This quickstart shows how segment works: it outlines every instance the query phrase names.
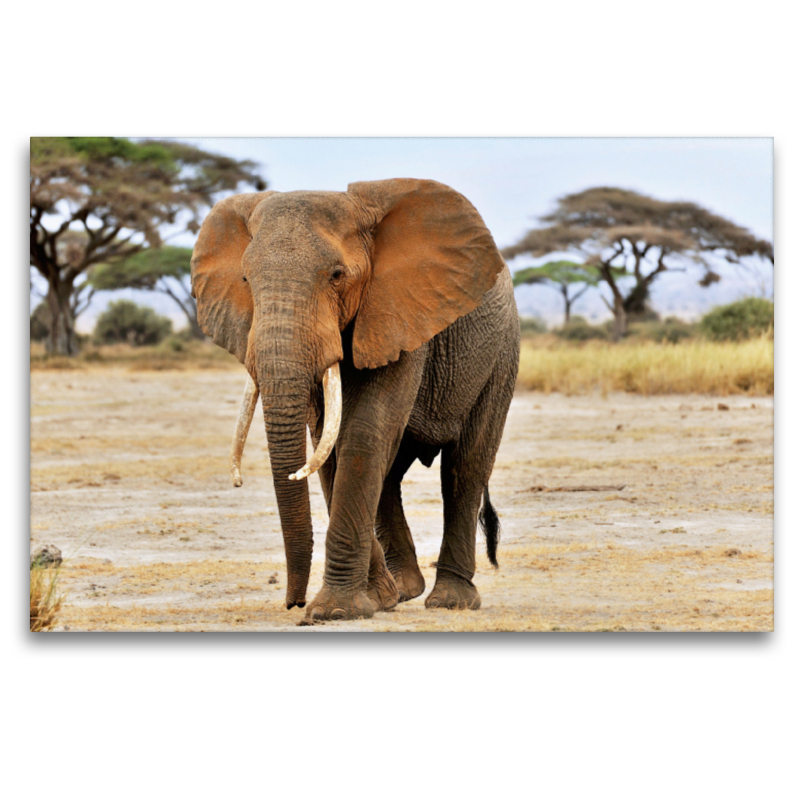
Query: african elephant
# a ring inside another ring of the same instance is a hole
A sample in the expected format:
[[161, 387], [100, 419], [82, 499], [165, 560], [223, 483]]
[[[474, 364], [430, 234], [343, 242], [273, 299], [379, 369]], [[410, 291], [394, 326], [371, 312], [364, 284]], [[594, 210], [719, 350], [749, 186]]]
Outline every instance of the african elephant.
[[[239, 484], [238, 462], [257, 396], [261, 395], [273, 479], [287, 558], [287, 608], [305, 605], [313, 545], [307, 476], [318, 469], [329, 514], [323, 586], [305, 612], [305, 621], [364, 618], [422, 594], [425, 586], [401, 503], [400, 481], [416, 458], [429, 467], [440, 452], [444, 531], [434, 588], [424, 603], [430, 608], [479, 608], [481, 598], [473, 583], [478, 510], [494, 565], [499, 525], [487, 489], [515, 383], [519, 356], [519, 326], [509, 272], [479, 214], [466, 198], [443, 184], [427, 180], [395, 179], [350, 184], [346, 192], [321, 191], [265, 192], [232, 196], [216, 204], [202, 225], [192, 258], [192, 284], [202, 329], [243, 363], [252, 379], [246, 391], [233, 448], [232, 471]], [[306, 465], [306, 425], [316, 449]]]

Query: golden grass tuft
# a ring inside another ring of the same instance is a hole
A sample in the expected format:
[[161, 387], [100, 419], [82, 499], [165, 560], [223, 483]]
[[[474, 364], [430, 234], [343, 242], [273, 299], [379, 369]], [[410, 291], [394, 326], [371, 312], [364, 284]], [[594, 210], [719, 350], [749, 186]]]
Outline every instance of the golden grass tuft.
[[30, 631], [39, 632], [51, 630], [55, 624], [64, 600], [64, 596], [58, 592], [59, 574], [59, 568], [50, 568], [34, 565], [30, 571]]
[[624, 342], [614, 345], [593, 341], [578, 345], [547, 337], [522, 341], [518, 387], [547, 393], [560, 392], [568, 395], [583, 394], [598, 390], [603, 393], [622, 391], [646, 395], [696, 393], [726, 396], [734, 394], [771, 395], [774, 389], [774, 342], [766, 336], [737, 343], [694, 340], [673, 344], [646, 342]]

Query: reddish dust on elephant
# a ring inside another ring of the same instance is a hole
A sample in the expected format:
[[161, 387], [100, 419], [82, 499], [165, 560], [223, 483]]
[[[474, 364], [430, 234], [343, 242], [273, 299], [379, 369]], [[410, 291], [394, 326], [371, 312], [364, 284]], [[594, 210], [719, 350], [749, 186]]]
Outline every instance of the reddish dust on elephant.
[[[237, 357], [250, 375], [234, 437], [231, 466], [234, 485], [241, 480], [238, 463], [248, 424], [260, 394], [287, 563], [286, 606], [305, 606], [312, 560], [313, 532], [307, 478], [318, 469], [329, 515], [322, 587], [308, 606], [305, 622], [367, 618], [421, 595], [426, 587], [402, 504], [401, 481], [415, 460], [429, 465], [440, 455], [444, 524], [435, 582], [424, 602], [429, 609], [478, 609], [482, 600], [474, 583], [478, 518], [486, 533], [488, 558], [495, 564], [498, 524], [488, 486], [516, 379], [519, 356], [519, 327], [509, 271], [480, 215], [466, 198], [444, 185], [429, 181], [399, 179], [351, 184], [346, 192], [266, 192], [236, 196], [217, 203], [202, 225], [192, 258], [192, 282], [201, 327], [214, 341]], [[316, 451], [306, 463], [306, 427], [310, 430]]]

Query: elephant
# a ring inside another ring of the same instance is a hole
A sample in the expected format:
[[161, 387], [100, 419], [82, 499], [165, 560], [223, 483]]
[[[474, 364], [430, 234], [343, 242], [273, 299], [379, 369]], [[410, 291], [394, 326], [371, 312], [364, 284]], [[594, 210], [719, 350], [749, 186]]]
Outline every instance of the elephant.
[[[424, 602], [427, 608], [478, 609], [482, 600], [474, 583], [477, 524], [485, 530], [488, 557], [495, 566], [499, 524], [487, 489], [517, 377], [520, 332], [510, 273], [477, 209], [461, 194], [436, 181], [404, 178], [351, 183], [345, 191], [268, 191], [231, 196], [215, 204], [203, 223], [192, 255], [192, 287], [203, 332], [239, 359], [249, 374], [230, 454], [233, 485], [241, 485], [241, 453], [257, 399], [260, 394], [287, 567], [286, 608], [305, 607], [313, 544], [307, 476], [318, 470], [329, 517], [322, 587], [306, 608], [303, 624], [340, 619], [368, 618], [421, 595], [426, 588], [402, 505], [401, 480], [416, 458], [429, 468], [440, 453], [444, 528], [434, 587]], [[316, 450], [306, 462], [306, 428]]]

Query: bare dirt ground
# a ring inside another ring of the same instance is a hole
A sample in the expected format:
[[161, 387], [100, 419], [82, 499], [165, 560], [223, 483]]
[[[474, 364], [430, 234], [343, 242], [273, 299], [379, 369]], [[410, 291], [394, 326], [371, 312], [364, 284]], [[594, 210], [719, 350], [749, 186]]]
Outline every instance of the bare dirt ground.
[[[257, 414], [243, 460], [244, 487], [234, 490], [228, 478], [227, 455], [244, 379], [243, 369], [137, 372], [122, 368], [34, 371], [31, 376], [31, 545], [55, 543], [67, 559], [61, 571], [61, 587], [69, 593], [56, 630], [273, 630], [312, 634], [335, 631], [684, 630], [771, 630], [773, 625], [773, 405], [771, 397], [643, 396], [626, 394], [575, 396], [518, 393], [513, 402], [491, 484], [492, 498], [504, 525], [497, 570], [490, 568], [480, 538], [477, 584], [484, 604], [477, 612], [426, 611], [422, 597], [368, 620], [298, 628], [304, 610], [284, 608], [285, 562], [263, 428]], [[428, 589], [433, 585], [442, 524], [438, 471], [415, 463], [404, 482], [404, 502]], [[316, 537], [309, 600], [320, 587], [327, 517], [317, 477], [309, 479]], [[621, 490], [567, 492], [532, 489], [584, 486], [626, 486]]]

